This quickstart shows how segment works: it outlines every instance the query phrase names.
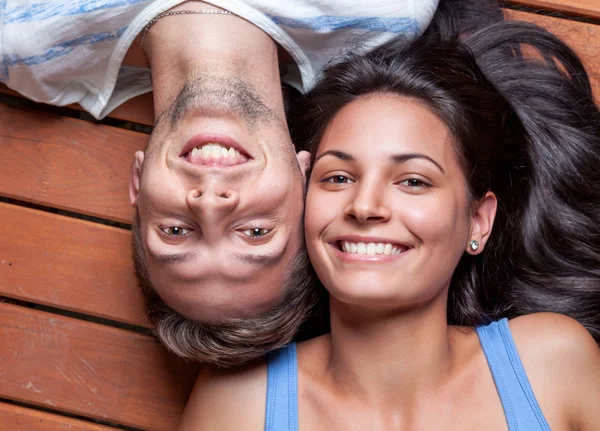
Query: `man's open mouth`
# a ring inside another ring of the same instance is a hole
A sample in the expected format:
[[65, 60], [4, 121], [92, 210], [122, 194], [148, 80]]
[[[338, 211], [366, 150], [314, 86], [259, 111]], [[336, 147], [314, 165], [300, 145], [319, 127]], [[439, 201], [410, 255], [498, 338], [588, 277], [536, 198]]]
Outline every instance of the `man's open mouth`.
[[231, 166], [241, 164], [248, 161], [248, 157], [232, 147], [223, 146], [217, 143], [209, 143], [195, 147], [190, 151], [184, 154], [184, 158], [191, 163], [198, 165], [212, 165], [219, 164], [225, 166]]
[[203, 136], [200, 135], [193, 138], [187, 143], [181, 155], [185, 160], [195, 165], [222, 166], [234, 166], [245, 163], [253, 158], [231, 140], [224, 137], [219, 138]]

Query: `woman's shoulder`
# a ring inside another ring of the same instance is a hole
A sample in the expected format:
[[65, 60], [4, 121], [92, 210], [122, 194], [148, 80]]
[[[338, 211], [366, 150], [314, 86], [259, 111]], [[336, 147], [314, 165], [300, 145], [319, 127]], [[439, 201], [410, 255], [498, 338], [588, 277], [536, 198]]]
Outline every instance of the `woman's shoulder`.
[[570, 317], [553, 313], [536, 313], [511, 319], [509, 325], [515, 345], [535, 394], [544, 412], [548, 415], [552, 411], [562, 410], [562, 418], [568, 418], [570, 423], [583, 421], [579, 429], [586, 430], [585, 421], [592, 421], [597, 428], [600, 424], [600, 414], [591, 411], [589, 407], [600, 405], [600, 349], [590, 333], [578, 322]]
[[267, 367], [267, 360], [260, 360], [249, 364], [240, 369], [230, 370], [219, 369], [214, 367], [203, 367], [199, 374], [187, 404], [179, 425], [179, 431], [218, 430], [264, 430], [265, 407], [266, 403]]
[[520, 316], [509, 321], [509, 326], [520, 355], [533, 356], [537, 360], [543, 362], [549, 361], [554, 363], [558, 358], [563, 365], [592, 359], [594, 355], [599, 353], [597, 344], [589, 332], [576, 320], [570, 317], [555, 313], [536, 313], [528, 315]]

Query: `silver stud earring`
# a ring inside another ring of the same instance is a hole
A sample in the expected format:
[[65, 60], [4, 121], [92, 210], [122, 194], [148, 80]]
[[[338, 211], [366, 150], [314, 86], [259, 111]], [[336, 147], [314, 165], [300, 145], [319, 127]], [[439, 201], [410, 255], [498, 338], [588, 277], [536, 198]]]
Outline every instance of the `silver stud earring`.
[[475, 240], [471, 240], [469, 243], [469, 246], [472, 251], [477, 251], [479, 248], [479, 242]]

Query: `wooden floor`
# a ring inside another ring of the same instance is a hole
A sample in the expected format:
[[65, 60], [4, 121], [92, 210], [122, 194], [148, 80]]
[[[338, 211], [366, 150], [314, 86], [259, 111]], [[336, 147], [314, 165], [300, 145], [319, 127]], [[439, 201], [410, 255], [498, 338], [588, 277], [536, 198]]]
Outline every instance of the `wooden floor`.
[[78, 110], [62, 110], [35, 104], [12, 97], [13, 92], [4, 88], [5, 100], [0, 105], [0, 338], [0, 430], [102, 430], [115, 429], [174, 430], [199, 369], [196, 365], [183, 363], [166, 351], [152, 334], [144, 315], [142, 299], [136, 285], [130, 253], [132, 211], [127, 194], [127, 178], [134, 152], [145, 148], [148, 134], [132, 131], [132, 123], [152, 124], [151, 95], [140, 97], [120, 108], [108, 122], [123, 126], [118, 127], [82, 120]]
[[[14, 97], [15, 93], [3, 87], [4, 101], [0, 108], [0, 430], [108, 430], [112, 429], [149, 430], [174, 430], [198, 370], [196, 365], [183, 363], [166, 352], [152, 334], [145, 319], [142, 301], [135, 283], [130, 254], [130, 230], [132, 212], [127, 195], [127, 178], [134, 151], [144, 149], [149, 135], [137, 131], [153, 123], [151, 94], [136, 98], [119, 108], [103, 124], [91, 121], [75, 107], [59, 109], [39, 105]], [[508, 16], [534, 22], [547, 27], [569, 42], [583, 58], [594, 84], [596, 95], [600, 95], [600, 0], [518, 0], [512, 1]]]

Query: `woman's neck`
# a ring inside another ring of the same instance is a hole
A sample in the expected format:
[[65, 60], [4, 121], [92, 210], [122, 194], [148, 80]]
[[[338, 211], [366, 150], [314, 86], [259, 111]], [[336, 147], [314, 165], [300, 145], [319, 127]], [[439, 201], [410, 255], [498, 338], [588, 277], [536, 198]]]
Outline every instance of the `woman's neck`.
[[441, 294], [423, 307], [404, 312], [386, 313], [363, 309], [331, 299], [330, 311], [331, 317], [331, 353], [328, 372], [336, 389], [342, 393], [362, 398], [365, 403], [382, 407], [391, 403], [395, 406], [404, 405], [409, 406], [444, 383], [452, 373], [455, 361], [455, 355], [452, 349], [452, 334], [447, 324], [446, 317], [447, 288]]

